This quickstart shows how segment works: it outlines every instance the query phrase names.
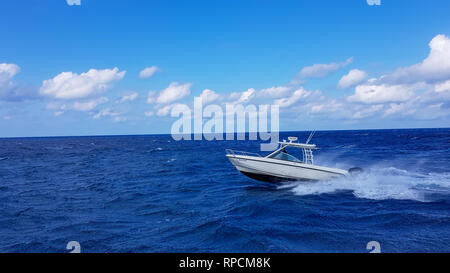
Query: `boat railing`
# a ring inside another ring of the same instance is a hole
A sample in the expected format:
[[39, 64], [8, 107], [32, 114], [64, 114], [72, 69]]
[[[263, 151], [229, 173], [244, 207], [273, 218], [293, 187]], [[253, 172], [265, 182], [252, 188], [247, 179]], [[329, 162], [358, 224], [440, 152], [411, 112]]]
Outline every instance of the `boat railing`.
[[226, 154], [229, 155], [235, 155], [250, 156], [263, 157], [260, 154], [248, 152], [242, 151], [233, 150], [229, 149], [226, 149]]

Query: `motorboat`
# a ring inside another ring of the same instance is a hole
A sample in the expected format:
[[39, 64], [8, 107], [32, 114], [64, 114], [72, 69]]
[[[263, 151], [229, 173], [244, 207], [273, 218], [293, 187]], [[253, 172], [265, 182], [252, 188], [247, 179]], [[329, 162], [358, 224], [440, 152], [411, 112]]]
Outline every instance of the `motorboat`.
[[[289, 137], [288, 141], [284, 140], [278, 143], [279, 145], [276, 150], [264, 157], [258, 154], [226, 149], [226, 156], [234, 166], [238, 170], [243, 174], [253, 179], [266, 182], [302, 181], [308, 181], [329, 180], [349, 175], [349, 174], [363, 169], [357, 168], [353, 168], [347, 171], [341, 169], [315, 165], [314, 160], [313, 151], [318, 149], [315, 144], [308, 144], [314, 133], [313, 131], [305, 143], [297, 143], [297, 137]], [[287, 152], [287, 148], [294, 148], [301, 149], [303, 157], [301, 160], [292, 155]]]

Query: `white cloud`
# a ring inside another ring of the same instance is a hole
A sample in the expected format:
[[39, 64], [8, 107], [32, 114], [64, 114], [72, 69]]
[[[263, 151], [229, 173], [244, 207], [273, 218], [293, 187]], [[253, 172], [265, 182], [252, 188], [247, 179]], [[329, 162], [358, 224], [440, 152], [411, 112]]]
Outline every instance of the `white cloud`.
[[397, 102], [407, 101], [414, 96], [414, 93], [411, 86], [403, 85], [392, 85], [382, 84], [378, 85], [374, 84], [364, 84], [356, 87], [354, 95], [348, 97], [348, 101], [353, 102], [360, 102], [368, 104], [378, 103]]
[[122, 114], [109, 108], [105, 108], [98, 112], [93, 116], [94, 119], [98, 119], [102, 117], [116, 117], [121, 115]]
[[116, 100], [116, 103], [121, 103], [125, 102], [130, 101], [130, 102], [135, 100], [138, 96], [138, 93], [137, 92], [133, 92], [133, 93], [126, 95], [123, 96]]
[[[383, 117], [399, 113], [405, 113], [408, 108], [408, 104], [406, 103], [392, 103], [388, 105], [386, 110], [384, 112]], [[408, 114], [410, 114], [413, 112], [409, 111]]]
[[314, 114], [323, 113], [331, 113], [339, 111], [341, 111], [344, 106], [343, 104], [335, 100], [330, 100], [332, 101], [322, 102], [312, 103], [308, 106], [310, 106], [310, 112]]
[[435, 86], [435, 91], [438, 92], [445, 92], [450, 91], [450, 80], [447, 80], [447, 81], [440, 83]]
[[209, 89], [204, 89], [200, 95], [201, 100], [202, 98], [202, 103], [205, 104], [207, 104], [216, 101], [220, 96], [220, 95], [213, 91]]
[[241, 92], [235, 92], [231, 93], [229, 98], [232, 100], [231, 104], [238, 104], [247, 103], [255, 96], [256, 92], [257, 91], [253, 88], [249, 88], [247, 91]]
[[159, 69], [157, 66], [151, 66], [146, 68], [141, 71], [140, 70], [139, 77], [142, 79], [149, 78], [153, 76]]
[[[157, 109], [156, 114], [157, 116], [161, 117], [168, 116], [171, 112], [171, 110], [175, 107], [187, 107], [187, 105], [178, 103], [174, 103], [172, 104], [167, 105], [160, 107], [162, 108]], [[154, 115], [152, 114], [151, 114], [149, 115]]]
[[288, 107], [292, 105], [298, 101], [303, 98], [307, 98], [311, 93], [310, 91], [306, 91], [302, 86], [301, 88], [293, 92], [290, 97], [278, 99], [273, 102], [275, 103], [273, 104], [278, 105], [283, 108], [286, 107]]
[[361, 83], [362, 82], [367, 78], [368, 74], [364, 71], [356, 69], [354, 69], [349, 71], [349, 73], [345, 75], [340, 79], [338, 83], [338, 87], [343, 89], [351, 87]]
[[429, 83], [434, 83], [450, 79], [450, 38], [444, 35], [438, 35], [433, 38], [429, 44], [430, 52], [427, 58], [420, 63], [407, 67], [397, 69], [396, 71], [389, 75], [385, 76], [382, 80], [385, 82], [393, 84], [406, 83], [414, 83], [423, 81]]
[[51, 110], [55, 110], [58, 115], [60, 115], [64, 112], [70, 110], [80, 111], [84, 112], [86, 111], [90, 111], [94, 109], [99, 105], [108, 102], [108, 98], [104, 97], [99, 97], [101, 98], [97, 98], [88, 100], [75, 101], [71, 102], [57, 101], [53, 101], [47, 104], [47, 109]]
[[353, 61], [353, 58], [349, 58], [345, 61], [340, 63], [318, 64], [313, 64], [315, 65], [305, 67], [299, 72], [298, 77], [303, 80], [307, 78], [320, 78], [324, 77], [337, 70], [348, 65], [349, 64]]
[[127, 120], [127, 118], [122, 116], [124, 114], [110, 108], [105, 108], [93, 115], [94, 120], [95, 119], [106, 118], [111, 118], [111, 121], [116, 122], [122, 122]]
[[[369, 118], [384, 119], [394, 119], [408, 115], [412, 119], [428, 119], [445, 118], [450, 116], [450, 69], [447, 44], [450, 39], [442, 35], [438, 35], [430, 43], [431, 52], [423, 62], [404, 68], [399, 68], [392, 73], [376, 78], [368, 79], [368, 73], [358, 69], [351, 70], [339, 80], [338, 87], [343, 88], [355, 87], [354, 94], [347, 97], [343, 95], [339, 98], [327, 96], [319, 91], [309, 91], [302, 87], [292, 84], [260, 89], [250, 88], [242, 92], [236, 92], [229, 94], [219, 94], [210, 89], [204, 89], [200, 95], [205, 103], [224, 103], [228, 101], [234, 104], [278, 104], [282, 110], [281, 115], [307, 119], [315, 117], [323, 117], [353, 122], [357, 120]], [[87, 111], [91, 117], [98, 119], [104, 117], [117, 122], [126, 120], [119, 111], [108, 108], [98, 111], [99, 105], [106, 103], [108, 99], [104, 93], [117, 81], [124, 77], [125, 72], [116, 68], [101, 70], [92, 69], [85, 73], [77, 74], [70, 72], [64, 72], [51, 79], [44, 81], [39, 93], [54, 99], [46, 107], [54, 111], [56, 116], [68, 111]], [[146, 102], [154, 106], [143, 114], [148, 117], [155, 116], [168, 116], [178, 100], [191, 95], [191, 84], [172, 82], [169, 86], [159, 92], [149, 91]], [[302, 79], [323, 77], [349, 64], [352, 60], [351, 58], [343, 63], [319, 64], [303, 68], [299, 75]], [[12, 79], [21, 69], [15, 64], [0, 64], [0, 97], [5, 87], [14, 86]], [[116, 103], [131, 102], [140, 97], [138, 92], [122, 94], [122, 97], [114, 98]], [[158, 71], [149, 67], [140, 72], [140, 77], [149, 77]], [[117, 107], [130, 105], [114, 105]]]
[[110, 88], [111, 84], [116, 81], [121, 80], [127, 71], [119, 71], [118, 67], [113, 69], [107, 69], [101, 70], [91, 69], [87, 72], [79, 74], [71, 72], [63, 72], [51, 79], [44, 80], [40, 90], [41, 95], [52, 97], [56, 99], [76, 99], [85, 98], [102, 93]]
[[181, 84], [176, 82], [172, 82], [167, 88], [160, 92], [160, 93], [156, 100], [157, 103], [162, 104], [170, 103], [180, 99], [190, 94], [190, 91], [191, 83]]
[[253, 88], [250, 88], [245, 91], [241, 92], [235, 92], [231, 93], [228, 97], [228, 103], [233, 104], [263, 103], [264, 104], [271, 103], [266, 100], [268, 99], [272, 99], [284, 97], [289, 95], [292, 90], [292, 86], [273, 86], [273, 87], [257, 90]]
[[90, 111], [92, 110], [99, 105], [104, 103], [108, 102], [108, 99], [105, 97], [101, 97], [99, 98], [87, 101], [79, 102], [80, 101], [75, 101], [73, 104], [73, 109], [79, 111]]
[[366, 107], [355, 112], [353, 114], [352, 118], [356, 119], [360, 119], [368, 117], [375, 114], [376, 113], [383, 109], [383, 105], [379, 104], [377, 105], [371, 105], [370, 107]]
[[173, 107], [174, 107], [178, 105], [182, 105], [178, 103], [176, 103], [172, 104], [166, 105], [158, 109], [156, 114], [158, 114], [156, 115], [162, 117], [164, 116], [168, 116]]
[[258, 95], [257, 93], [258, 97], [266, 98], [264, 97], [271, 98], [279, 98], [287, 95], [287, 94], [291, 89], [291, 87], [285, 86], [281, 86], [275, 87], [276, 86], [273, 87], [259, 90]]
[[0, 100], [9, 101], [19, 101], [36, 98], [37, 96], [34, 88], [26, 87], [27, 86], [18, 85], [13, 81], [13, 77], [20, 72], [20, 68], [17, 64], [0, 63]]
[[147, 102], [148, 104], [152, 104], [156, 102], [157, 96], [155, 91], [149, 91], [147, 97]]
[[[430, 54], [420, 63], [397, 69], [393, 73], [381, 76], [379, 79], [370, 79], [366, 83], [356, 86], [355, 93], [347, 98], [347, 102], [370, 104], [374, 104], [366, 109], [359, 109], [358, 105], [349, 104], [348, 107], [353, 110], [353, 118], [363, 118], [375, 112], [380, 112], [382, 117], [405, 116], [407, 115], [415, 119], [433, 119], [442, 118], [450, 114], [449, 104], [450, 98], [450, 64], [450, 39], [444, 35], [436, 35], [429, 44], [430, 48]], [[415, 92], [420, 90], [425, 91], [417, 95]]]
[[20, 67], [17, 65], [16, 64], [0, 63], [0, 88], [5, 85], [10, 84], [10, 80], [20, 71]]
[[445, 103], [441, 102], [439, 103], [431, 104], [423, 106], [419, 109], [418, 108], [417, 113], [414, 113], [415, 117], [419, 119], [425, 120], [434, 119], [445, 117], [447, 117], [446, 121], [447, 119], [448, 121], [448, 117], [450, 114], [450, 107], [449, 103]]
[[167, 105], [159, 109], [158, 108], [157, 115], [160, 116], [167, 116], [174, 105], [172, 104], [168, 105]]
[[66, 3], [70, 6], [76, 5], [80, 6], [81, 4], [81, 0], [66, 0]]

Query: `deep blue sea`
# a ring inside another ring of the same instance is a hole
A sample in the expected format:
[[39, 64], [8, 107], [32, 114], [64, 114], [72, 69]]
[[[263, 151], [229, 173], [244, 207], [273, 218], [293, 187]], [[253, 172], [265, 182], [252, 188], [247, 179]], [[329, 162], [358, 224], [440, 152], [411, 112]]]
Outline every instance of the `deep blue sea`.
[[[239, 173], [225, 157], [225, 148], [259, 153], [259, 141], [174, 141], [170, 135], [76, 137], [28, 138], [0, 139], [0, 252], [68, 252], [65, 247], [69, 241], [79, 241], [82, 252], [368, 252], [365, 247], [370, 240], [380, 242], [382, 252], [450, 252], [450, 129], [415, 129], [408, 130], [318, 131], [311, 142], [321, 147], [315, 157], [316, 164], [346, 169], [356, 166], [364, 168], [365, 172], [359, 176], [331, 181], [310, 183], [292, 182], [277, 185], [254, 181]], [[282, 138], [293, 135], [305, 141], [309, 132], [281, 133]]]

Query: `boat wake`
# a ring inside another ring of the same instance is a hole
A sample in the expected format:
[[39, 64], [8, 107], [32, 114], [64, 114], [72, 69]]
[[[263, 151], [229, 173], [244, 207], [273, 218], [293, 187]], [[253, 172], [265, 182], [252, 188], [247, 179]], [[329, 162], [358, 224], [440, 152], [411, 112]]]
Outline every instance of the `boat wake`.
[[328, 181], [321, 181], [313, 183], [307, 183], [293, 182], [284, 184], [278, 187], [281, 189], [290, 189], [294, 194], [302, 196], [307, 195], [315, 195], [335, 193], [345, 191], [351, 191], [355, 197], [368, 199], [379, 200], [393, 199], [402, 200], [413, 200], [423, 202], [429, 202], [447, 199], [450, 195], [450, 173], [443, 173], [417, 174], [392, 167], [386, 168], [370, 168], [357, 175]]

